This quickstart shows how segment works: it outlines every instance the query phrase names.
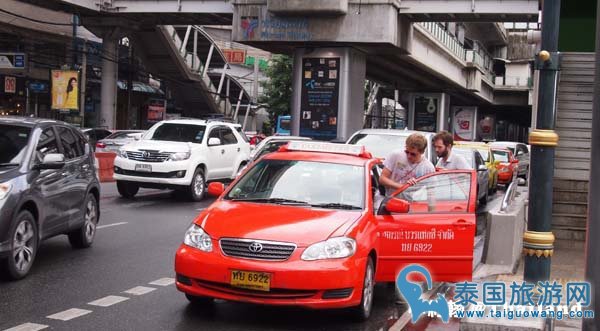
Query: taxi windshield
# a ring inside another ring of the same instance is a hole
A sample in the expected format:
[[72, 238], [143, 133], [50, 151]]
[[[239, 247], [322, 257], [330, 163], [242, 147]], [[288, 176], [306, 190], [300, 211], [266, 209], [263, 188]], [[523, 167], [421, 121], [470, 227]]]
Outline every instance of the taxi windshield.
[[262, 160], [246, 173], [229, 192], [225, 199], [237, 201], [244, 201], [318, 207], [332, 209], [363, 209], [365, 184], [364, 168], [360, 166], [321, 162], [288, 160]]
[[401, 135], [377, 134], [357, 134], [347, 143], [365, 146], [366, 150], [372, 153], [373, 156], [377, 158], [384, 158], [388, 157], [390, 153], [397, 149], [404, 148], [407, 136]]
[[493, 153], [495, 160], [506, 163], [507, 162], [509, 162], [509, 155], [507, 151], [502, 151], [494, 150]]

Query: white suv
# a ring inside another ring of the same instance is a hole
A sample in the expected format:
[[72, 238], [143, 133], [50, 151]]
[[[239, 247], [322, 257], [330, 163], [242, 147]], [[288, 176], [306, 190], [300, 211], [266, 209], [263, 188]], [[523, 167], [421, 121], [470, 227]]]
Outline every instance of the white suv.
[[219, 121], [207, 120], [180, 119], [158, 122], [138, 141], [128, 144], [120, 149], [114, 162], [114, 178], [117, 182], [118, 191], [123, 197], [130, 198], [136, 194], [140, 187], [148, 188], [173, 189], [185, 192], [192, 200], [199, 201], [204, 197], [207, 188], [206, 181], [222, 179], [234, 179], [238, 170], [244, 167], [249, 155], [250, 148], [248, 144], [236, 129], [234, 124]]

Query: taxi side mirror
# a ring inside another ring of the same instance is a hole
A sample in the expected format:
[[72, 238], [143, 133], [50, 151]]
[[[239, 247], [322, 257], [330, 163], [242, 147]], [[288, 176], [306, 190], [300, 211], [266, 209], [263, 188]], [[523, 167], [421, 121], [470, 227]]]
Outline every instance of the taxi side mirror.
[[393, 213], [408, 213], [410, 209], [410, 204], [405, 200], [397, 198], [390, 198], [385, 207], [388, 212]]
[[208, 185], [208, 191], [207, 191], [209, 195], [214, 197], [218, 197], [224, 192], [225, 188], [224, 184], [219, 182], [213, 182]]

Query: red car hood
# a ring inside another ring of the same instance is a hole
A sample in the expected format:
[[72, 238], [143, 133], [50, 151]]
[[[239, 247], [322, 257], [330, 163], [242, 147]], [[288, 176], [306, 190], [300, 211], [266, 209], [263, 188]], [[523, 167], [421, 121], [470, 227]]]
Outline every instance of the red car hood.
[[288, 242], [296, 243], [300, 248], [329, 238], [336, 230], [346, 224], [346, 228], [362, 215], [362, 211], [353, 211], [329, 209], [313, 209], [303, 207], [228, 201], [222, 200], [216, 202], [198, 216], [195, 223], [200, 226], [214, 239], [229, 237]]

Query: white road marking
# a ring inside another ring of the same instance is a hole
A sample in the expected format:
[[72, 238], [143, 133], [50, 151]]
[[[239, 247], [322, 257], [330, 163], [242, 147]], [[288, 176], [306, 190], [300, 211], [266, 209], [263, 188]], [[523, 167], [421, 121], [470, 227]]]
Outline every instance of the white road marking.
[[46, 316], [47, 318], [52, 319], [60, 320], [64, 321], [68, 321], [75, 318], [91, 313], [92, 311], [88, 310], [73, 308], [52, 315]]
[[4, 331], [36, 331], [48, 328], [48, 325], [45, 325], [33, 323], [26, 323], [13, 327], [9, 329], [5, 329]]
[[153, 291], [157, 289], [155, 288], [140, 286], [136, 286], [138, 287], [135, 287], [123, 292], [124, 293], [135, 295], [140, 296], [138, 295], [143, 295]]
[[105, 225], [97, 226], [96, 229], [100, 229], [116, 226], [127, 224], [129, 223], [127, 222], [120, 222], [116, 223], [108, 224]]
[[149, 283], [150, 285], [165, 286], [171, 285], [175, 283], [175, 279], [173, 278], [162, 278], [160, 279], [159, 279]]
[[98, 306], [103, 307], [108, 307], [113, 305], [124, 301], [129, 300], [130, 299], [126, 297], [110, 295], [105, 297], [88, 303], [88, 305]]

